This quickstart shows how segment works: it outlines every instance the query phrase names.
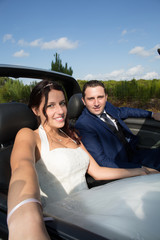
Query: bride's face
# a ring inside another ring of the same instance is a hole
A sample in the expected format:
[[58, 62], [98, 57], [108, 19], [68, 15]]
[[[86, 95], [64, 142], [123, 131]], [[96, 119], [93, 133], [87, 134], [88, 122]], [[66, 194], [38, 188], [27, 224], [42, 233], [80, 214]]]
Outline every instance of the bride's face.
[[48, 101], [46, 109], [46, 113], [48, 117], [47, 122], [46, 119], [46, 118], [43, 113], [43, 109], [45, 102], [45, 97], [42, 98], [42, 101], [39, 108], [39, 117], [40, 115], [42, 125], [46, 122], [46, 124], [50, 127], [55, 129], [60, 128], [61, 128], [64, 126], [67, 112], [65, 97], [62, 91], [60, 91], [52, 89], [49, 93], [48, 96]]

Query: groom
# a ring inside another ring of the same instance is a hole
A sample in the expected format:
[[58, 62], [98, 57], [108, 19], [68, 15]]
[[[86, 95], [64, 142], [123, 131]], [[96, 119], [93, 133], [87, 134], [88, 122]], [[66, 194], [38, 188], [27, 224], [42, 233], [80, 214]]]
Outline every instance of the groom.
[[75, 126], [79, 132], [82, 139], [81, 139], [84, 145], [100, 166], [103, 166], [117, 168], [133, 168], [140, 167], [144, 166], [156, 169], [160, 171], [160, 148], [156, 149], [145, 149], [137, 150], [136, 146], [138, 140], [136, 136], [132, 134], [132, 133], [123, 120], [124, 119], [129, 117], [152, 118], [156, 120], [160, 120], [160, 113], [153, 113], [149, 111], [144, 110], [125, 107], [120, 108], [114, 107], [111, 103], [107, 102], [107, 95], [106, 90], [102, 82], [95, 80], [86, 83], [83, 88], [82, 95], [82, 100], [85, 106], [84, 110], [78, 119]]

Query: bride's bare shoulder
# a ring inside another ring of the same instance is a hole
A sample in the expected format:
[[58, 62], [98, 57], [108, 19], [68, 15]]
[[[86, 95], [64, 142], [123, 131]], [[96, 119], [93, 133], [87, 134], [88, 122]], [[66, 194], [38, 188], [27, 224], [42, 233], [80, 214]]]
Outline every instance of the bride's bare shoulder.
[[37, 138], [38, 134], [38, 128], [37, 130], [33, 130], [29, 128], [23, 128], [21, 129], [17, 132], [16, 139], [20, 139], [18, 140], [24, 139], [28, 139], [33, 140]]

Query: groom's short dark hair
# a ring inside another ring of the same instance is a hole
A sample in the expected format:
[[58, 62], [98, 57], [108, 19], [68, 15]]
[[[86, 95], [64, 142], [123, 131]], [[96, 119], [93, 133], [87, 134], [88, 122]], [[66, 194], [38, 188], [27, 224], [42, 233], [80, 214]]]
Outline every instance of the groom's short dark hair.
[[85, 92], [88, 86], [89, 87], [93, 87], [102, 86], [100, 87], [104, 88], [105, 94], [107, 94], [107, 93], [106, 89], [104, 85], [101, 81], [96, 80], [93, 80], [86, 82], [83, 87], [82, 92], [82, 97], [85, 98]]

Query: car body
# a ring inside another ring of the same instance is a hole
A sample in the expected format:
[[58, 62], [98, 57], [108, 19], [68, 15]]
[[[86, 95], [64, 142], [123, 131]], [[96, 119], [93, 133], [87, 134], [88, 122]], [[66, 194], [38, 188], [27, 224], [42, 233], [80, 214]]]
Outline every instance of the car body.
[[[0, 239], [8, 239], [8, 230], [6, 222], [7, 210], [7, 195], [9, 182], [11, 174], [10, 169], [10, 156], [15, 136], [18, 130], [23, 127], [29, 127], [33, 129], [37, 127], [36, 119], [28, 108], [26, 104], [22, 103], [10, 102], [12, 103], [1, 103], [0, 106], [0, 173]], [[47, 79], [60, 82], [63, 86], [65, 88], [68, 100], [68, 114], [71, 126], [74, 126], [76, 120], [83, 110], [83, 104], [81, 100], [81, 90], [76, 80], [72, 77], [68, 75], [48, 70], [19, 66], [9, 65], [0, 65], [0, 77], [4, 77], [32, 79], [33, 81]], [[86, 239], [99, 240], [108, 239], [94, 233], [58, 218], [53, 215], [51, 220], [46, 222], [46, 227], [50, 235], [51, 239]], [[140, 139], [139, 147], [152, 148], [160, 147], [160, 122], [149, 119], [142, 119], [130, 118], [125, 120], [126, 123], [134, 134], [138, 135]], [[89, 188], [102, 184], [107, 183], [107, 181], [96, 181], [87, 175], [86, 177]]]

